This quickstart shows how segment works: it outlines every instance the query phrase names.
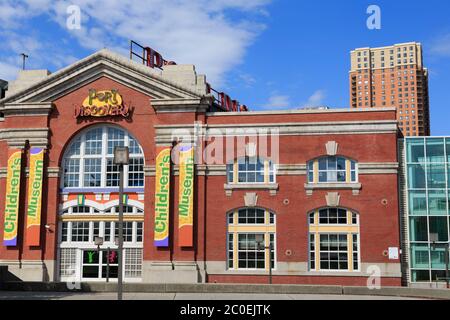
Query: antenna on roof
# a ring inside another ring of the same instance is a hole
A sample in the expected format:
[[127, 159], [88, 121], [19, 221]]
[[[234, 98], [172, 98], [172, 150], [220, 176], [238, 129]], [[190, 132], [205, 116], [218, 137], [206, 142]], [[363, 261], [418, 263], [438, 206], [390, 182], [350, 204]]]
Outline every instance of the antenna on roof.
[[19, 54], [22, 56], [22, 63], [23, 61], [22, 69], [25, 70], [25, 62], [28, 57], [29, 59], [29, 56], [24, 53]]

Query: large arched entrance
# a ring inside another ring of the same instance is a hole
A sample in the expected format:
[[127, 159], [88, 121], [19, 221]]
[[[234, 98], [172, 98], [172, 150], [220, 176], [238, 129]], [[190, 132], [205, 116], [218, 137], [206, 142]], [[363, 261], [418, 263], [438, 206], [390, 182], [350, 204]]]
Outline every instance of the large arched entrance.
[[[67, 147], [61, 163], [63, 171], [60, 188], [61, 200], [59, 213], [58, 244], [60, 281], [104, 281], [107, 277], [114, 281], [118, 275], [117, 237], [118, 233], [118, 203], [119, 168], [113, 164], [114, 146], [128, 146], [130, 151], [130, 165], [125, 166], [124, 227], [124, 277], [126, 281], [142, 281], [142, 263], [144, 219], [144, 155], [141, 146], [128, 132], [117, 126], [105, 125], [96, 125], [83, 131], [72, 139]], [[104, 242], [100, 247], [96, 245], [96, 239]]]

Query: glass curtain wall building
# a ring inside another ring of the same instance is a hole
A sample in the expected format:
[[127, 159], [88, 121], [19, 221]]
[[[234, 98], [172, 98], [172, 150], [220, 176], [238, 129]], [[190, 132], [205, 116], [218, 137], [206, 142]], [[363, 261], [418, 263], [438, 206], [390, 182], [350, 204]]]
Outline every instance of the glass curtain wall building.
[[[449, 242], [450, 194], [450, 138], [426, 137], [424, 138], [405, 138], [404, 146], [406, 161], [405, 167], [406, 177], [405, 181], [406, 203], [404, 215], [408, 233], [405, 238], [408, 245], [405, 249], [407, 250], [409, 274], [408, 273], [410, 283], [445, 281], [445, 244]], [[433, 246], [434, 239], [437, 240]]]

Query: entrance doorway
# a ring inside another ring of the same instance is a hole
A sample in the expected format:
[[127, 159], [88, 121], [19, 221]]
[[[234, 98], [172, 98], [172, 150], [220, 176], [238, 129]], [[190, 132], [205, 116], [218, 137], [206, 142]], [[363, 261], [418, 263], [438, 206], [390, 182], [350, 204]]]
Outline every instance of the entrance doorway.
[[104, 279], [108, 278], [108, 273], [110, 279], [118, 279], [118, 254], [117, 250], [83, 250], [82, 267], [82, 280]]

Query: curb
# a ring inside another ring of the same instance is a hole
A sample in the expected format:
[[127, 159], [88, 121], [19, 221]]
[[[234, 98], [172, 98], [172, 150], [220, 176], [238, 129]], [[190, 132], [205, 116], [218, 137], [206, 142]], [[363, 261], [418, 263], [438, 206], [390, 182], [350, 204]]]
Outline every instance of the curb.
[[[450, 300], [450, 290], [440, 289], [429, 289], [398, 287], [386, 287], [376, 290], [371, 290], [366, 287], [328, 286], [296, 285], [288, 285], [234, 284], [158, 284], [126, 283], [123, 288], [123, 292], [142, 293], [236, 293], [263, 294], [306, 294], [370, 296], [403, 297], [438, 299], [443, 299]], [[34, 282], [6, 282], [0, 284], [0, 290], [5, 291], [68, 292], [89, 292], [94, 293], [117, 292], [117, 284], [111, 283], [81, 283], [78, 289], [71, 290], [66, 283], [54, 282], [50, 283]]]

